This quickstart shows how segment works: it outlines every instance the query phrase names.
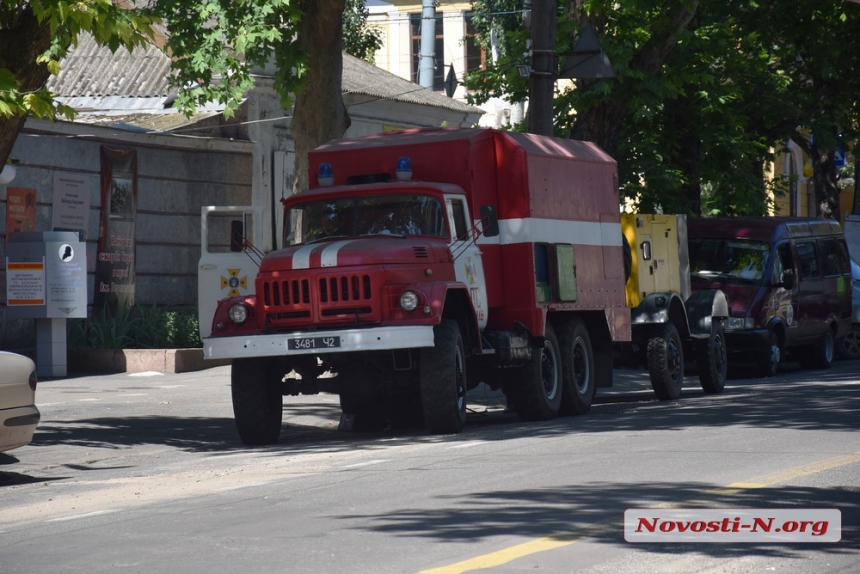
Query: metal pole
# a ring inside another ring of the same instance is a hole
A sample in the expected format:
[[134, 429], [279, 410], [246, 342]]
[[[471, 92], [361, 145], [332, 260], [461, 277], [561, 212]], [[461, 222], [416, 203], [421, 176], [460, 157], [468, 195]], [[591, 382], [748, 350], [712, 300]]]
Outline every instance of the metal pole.
[[541, 135], [553, 135], [553, 101], [556, 72], [555, 51], [556, 41], [555, 0], [532, 0], [531, 27], [532, 49], [532, 69], [529, 82], [528, 132]]
[[419, 85], [433, 89], [434, 83], [435, 59], [434, 57], [435, 39], [436, 35], [435, 28], [436, 19], [435, 6], [435, 0], [422, 0], [421, 38], [419, 60]]

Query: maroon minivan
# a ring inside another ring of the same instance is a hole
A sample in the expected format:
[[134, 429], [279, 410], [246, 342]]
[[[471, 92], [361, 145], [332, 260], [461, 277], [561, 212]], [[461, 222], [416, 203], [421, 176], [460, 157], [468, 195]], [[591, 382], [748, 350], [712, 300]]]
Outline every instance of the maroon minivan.
[[719, 288], [726, 294], [729, 304], [729, 317], [724, 325], [729, 362], [753, 360], [758, 375], [771, 376], [775, 374], [787, 350], [796, 357], [803, 368], [829, 367], [833, 360], [836, 339], [845, 335], [850, 327], [852, 307], [851, 275], [847, 248], [841, 227], [837, 222], [824, 219], [761, 217], [725, 217], [719, 218], [687, 219], [691, 286], [693, 291]]

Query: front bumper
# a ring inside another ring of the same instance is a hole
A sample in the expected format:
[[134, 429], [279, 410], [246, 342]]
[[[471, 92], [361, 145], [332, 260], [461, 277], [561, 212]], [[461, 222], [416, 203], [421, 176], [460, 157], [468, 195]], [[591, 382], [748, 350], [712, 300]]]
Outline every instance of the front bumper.
[[770, 353], [769, 344], [770, 346], [769, 331], [766, 329], [740, 329], [738, 330], [725, 330], [725, 336], [727, 353], [731, 355], [748, 357], [753, 356], [757, 356]]
[[[225, 359], [276, 356], [311, 355], [368, 351], [392, 350], [410, 348], [434, 347], [433, 326], [404, 326], [402, 327], [379, 327], [363, 329], [330, 330], [324, 331], [302, 331], [264, 335], [246, 335], [230, 337], [210, 337], [203, 340], [204, 355], [205, 359]], [[316, 338], [339, 337], [341, 346], [328, 348], [322, 347], [299, 349], [289, 348], [289, 340]]]

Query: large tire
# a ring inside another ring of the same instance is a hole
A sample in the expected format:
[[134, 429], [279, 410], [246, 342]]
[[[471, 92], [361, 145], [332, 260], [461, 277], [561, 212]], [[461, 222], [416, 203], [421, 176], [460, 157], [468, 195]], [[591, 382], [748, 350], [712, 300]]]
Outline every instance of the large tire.
[[851, 360], [860, 359], [860, 324], [852, 324], [852, 325], [848, 333], [843, 337], [837, 340], [837, 350], [840, 357], [844, 359]]
[[764, 377], [772, 377], [777, 374], [782, 358], [782, 349], [779, 337], [775, 332], [770, 331], [768, 335], [768, 345], [766, 350], [762, 357], [757, 362], [757, 375]]
[[830, 368], [835, 356], [835, 338], [833, 332], [828, 328], [821, 336], [816, 343], [801, 350], [799, 354], [799, 360], [801, 367], [805, 369], [816, 368]]
[[239, 436], [243, 443], [250, 445], [264, 445], [276, 443], [281, 431], [283, 407], [283, 396], [279, 376], [284, 377], [278, 368], [278, 360], [265, 358], [233, 359], [231, 367], [231, 390], [234, 416]]
[[580, 415], [585, 414], [589, 411], [596, 392], [594, 359], [590, 336], [584, 323], [580, 318], [575, 317], [565, 323], [560, 330], [558, 341], [561, 355], [562, 377], [562, 400], [560, 408], [560, 414], [567, 415]]
[[705, 393], [714, 394], [720, 393], [724, 390], [727, 373], [727, 353], [724, 333], [722, 324], [720, 320], [712, 318], [711, 333], [709, 339], [697, 340], [695, 345], [697, 369], [701, 385]]
[[422, 349], [420, 359], [420, 378], [421, 396], [425, 423], [430, 433], [441, 434], [459, 433], [464, 427], [466, 416], [466, 396], [467, 384], [464, 346], [458, 324], [452, 320], [443, 320], [434, 330], [434, 347]]
[[681, 396], [684, 374], [684, 365], [683, 346], [677, 328], [671, 323], [665, 323], [659, 327], [657, 334], [648, 339], [647, 352], [647, 364], [652, 387], [659, 400], [672, 400], [677, 399]]
[[562, 401], [563, 390], [561, 356], [557, 339], [551, 326], [547, 325], [543, 345], [533, 350], [532, 358], [525, 367], [509, 370], [506, 395], [512, 402], [512, 407], [520, 419], [527, 421], [540, 421], [554, 419], [559, 413]]

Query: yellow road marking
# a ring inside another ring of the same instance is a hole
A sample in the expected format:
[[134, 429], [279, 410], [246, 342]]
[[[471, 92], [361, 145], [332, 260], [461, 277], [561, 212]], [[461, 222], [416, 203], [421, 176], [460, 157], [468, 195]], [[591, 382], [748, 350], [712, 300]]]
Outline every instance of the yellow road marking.
[[581, 539], [581, 537], [560, 536], [556, 537], [544, 537], [460, 562], [447, 566], [422, 571], [420, 574], [458, 574], [472, 570], [484, 569], [502, 565], [518, 558], [573, 544]]
[[[586, 536], [595, 534], [598, 529], [593, 527], [581, 535], [567, 534], [541, 538], [482, 555], [446, 566], [421, 571], [419, 574], [456, 574], [499, 566], [522, 557], [574, 544]], [[706, 494], [721, 495], [733, 494], [743, 490], [763, 488], [797, 478], [860, 462], [860, 452], [833, 458], [760, 477], [758, 482], [737, 482], [715, 489], [705, 491]], [[679, 503], [674, 503], [669, 506], [674, 506]]]

